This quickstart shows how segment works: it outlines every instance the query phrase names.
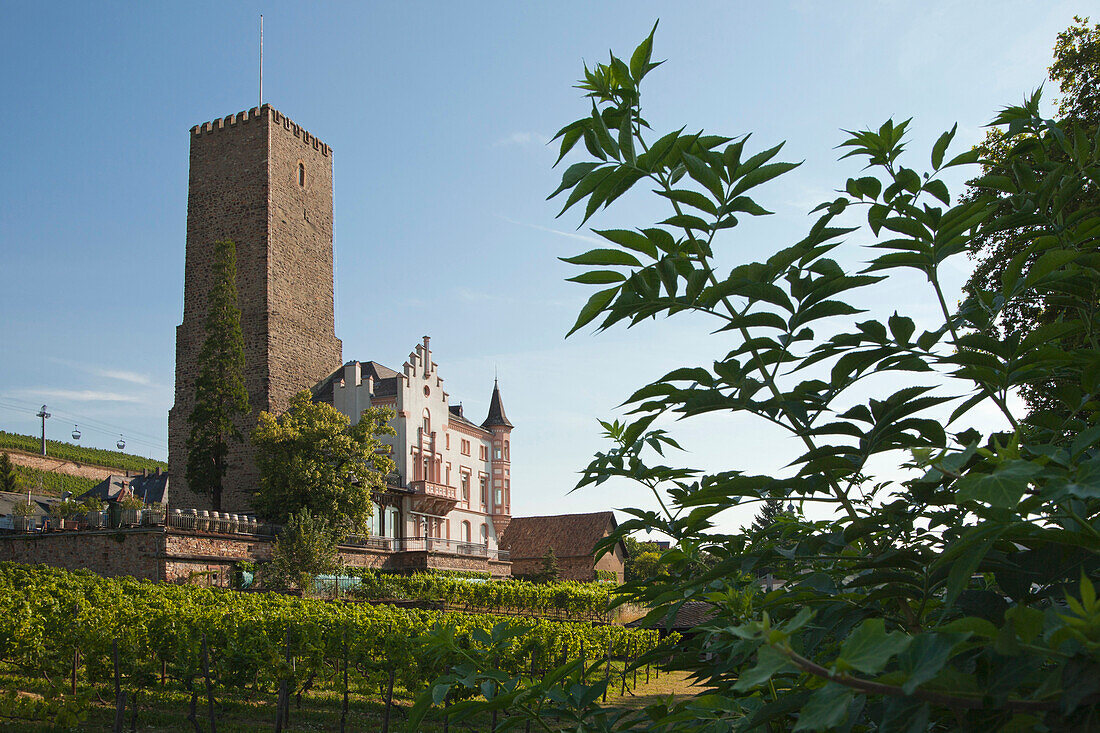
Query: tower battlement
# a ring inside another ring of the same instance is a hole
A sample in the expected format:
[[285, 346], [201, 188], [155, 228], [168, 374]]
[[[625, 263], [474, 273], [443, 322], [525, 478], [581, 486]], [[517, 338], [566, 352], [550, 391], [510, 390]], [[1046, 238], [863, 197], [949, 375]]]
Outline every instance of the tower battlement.
[[258, 120], [262, 115], [266, 115], [269, 121], [282, 126], [295, 137], [301, 139], [305, 144], [309, 145], [326, 157], [331, 156], [331, 147], [279, 111], [266, 104], [261, 107], [255, 107], [215, 120], [193, 126], [190, 131], [194, 137], [211, 134], [226, 129]]

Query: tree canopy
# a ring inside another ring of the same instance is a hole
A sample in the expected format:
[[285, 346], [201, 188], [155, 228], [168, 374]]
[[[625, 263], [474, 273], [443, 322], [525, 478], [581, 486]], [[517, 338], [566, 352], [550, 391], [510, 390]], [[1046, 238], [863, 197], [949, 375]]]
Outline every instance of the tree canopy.
[[[1086, 141], [1096, 137], [1100, 114], [1100, 24], [1089, 25], [1088, 19], [1076, 18], [1075, 24], [1058, 35], [1049, 77], [1056, 83], [1061, 94], [1058, 105], [1060, 132]], [[1044, 253], [1032, 247], [1035, 231], [1031, 223], [1010, 224], [999, 228], [988, 228], [975, 233], [968, 244], [976, 266], [966, 286], [971, 292], [994, 291], [1011, 273], [1012, 262], [1022, 255], [1032, 264]], [[983, 155], [982, 176], [971, 181], [964, 200], [992, 197], [1003, 205], [1003, 214], [1009, 214], [1020, 191], [1012, 181], [1023, 170], [1014, 143], [1020, 139], [1019, 131], [996, 127], [990, 130], [980, 148]], [[1079, 318], [1078, 309], [1059, 293], [1036, 291], [1006, 304], [990, 324], [989, 333], [1003, 339], [1021, 340], [1040, 328]], [[1018, 388], [1029, 409], [1029, 419], [1050, 425], [1065, 419], [1067, 411], [1065, 392], [1073, 393], [1076, 389], [1070, 374], [1050, 368]], [[1095, 184], [1084, 186], [1061, 204], [1067, 214], [1100, 205], [1100, 189]], [[1066, 348], [1079, 348], [1087, 345], [1078, 335], [1064, 335]], [[1068, 164], [1071, 157], [1057, 150], [1051, 150], [1052, 160], [1061, 165]], [[1038, 181], [1042, 181], [1047, 173], [1038, 166], [1031, 165]], [[1050, 173], [1062, 175], [1057, 168]], [[1044, 205], [1041, 197], [1035, 204]]]
[[351, 425], [349, 418], [327, 404], [313, 402], [309, 391], [301, 391], [292, 398], [288, 410], [279, 416], [263, 411], [251, 436], [261, 477], [254, 502], [261, 515], [271, 521], [282, 522], [304, 510], [315, 516], [325, 516], [339, 531], [365, 530], [372, 512], [371, 493], [384, 488], [386, 477], [396, 469], [387, 447], [378, 436], [395, 434], [388, 422], [394, 416], [391, 409], [370, 408], [362, 414], [358, 423]]

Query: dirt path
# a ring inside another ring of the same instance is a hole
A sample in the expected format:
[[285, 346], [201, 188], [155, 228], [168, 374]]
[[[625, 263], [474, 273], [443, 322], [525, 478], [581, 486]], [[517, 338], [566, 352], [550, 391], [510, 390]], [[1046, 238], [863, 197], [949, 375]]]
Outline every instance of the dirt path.
[[671, 694], [678, 701], [691, 696], [701, 694], [706, 688], [691, 684], [687, 672], [676, 671], [661, 674], [659, 678], [651, 678], [649, 685], [645, 684], [640, 680], [638, 686], [634, 691], [633, 695], [629, 693], [624, 696], [609, 696], [608, 704], [612, 704], [620, 708], [640, 709], [652, 704], [666, 700]]

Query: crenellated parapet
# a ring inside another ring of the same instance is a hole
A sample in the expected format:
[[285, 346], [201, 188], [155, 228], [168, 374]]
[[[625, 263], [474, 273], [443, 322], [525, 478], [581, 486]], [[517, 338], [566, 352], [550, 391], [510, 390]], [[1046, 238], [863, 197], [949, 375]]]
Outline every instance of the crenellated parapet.
[[190, 133], [194, 136], [212, 134], [227, 128], [234, 128], [240, 125], [248, 124], [265, 118], [273, 124], [280, 125], [291, 134], [327, 157], [331, 155], [331, 148], [281, 112], [266, 104], [261, 107], [256, 107], [212, 121], [193, 126]]

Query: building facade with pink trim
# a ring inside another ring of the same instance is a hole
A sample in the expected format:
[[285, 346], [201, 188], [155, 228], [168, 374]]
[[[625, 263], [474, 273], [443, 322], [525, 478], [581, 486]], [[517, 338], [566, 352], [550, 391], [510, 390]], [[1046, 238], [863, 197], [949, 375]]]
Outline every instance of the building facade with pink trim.
[[387, 407], [393, 410], [395, 435], [382, 437], [391, 448], [397, 471], [388, 478], [388, 489], [376, 495], [369, 541], [394, 551], [424, 549], [464, 554], [497, 556], [499, 540], [510, 520], [510, 436], [513, 426], [506, 417], [498, 384], [494, 384], [486, 419], [476, 423], [464, 415], [462, 405], [452, 405], [431, 353], [429, 337], [425, 336], [410, 354], [399, 372], [376, 362], [349, 361], [314, 388], [314, 400], [329, 403], [356, 423], [369, 407]]

